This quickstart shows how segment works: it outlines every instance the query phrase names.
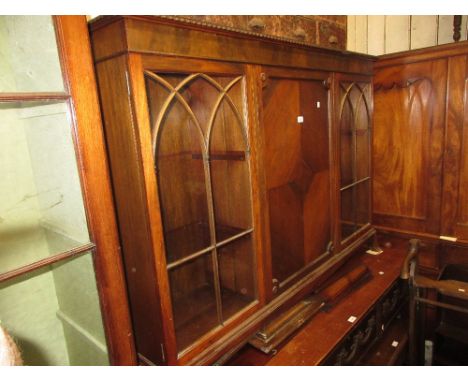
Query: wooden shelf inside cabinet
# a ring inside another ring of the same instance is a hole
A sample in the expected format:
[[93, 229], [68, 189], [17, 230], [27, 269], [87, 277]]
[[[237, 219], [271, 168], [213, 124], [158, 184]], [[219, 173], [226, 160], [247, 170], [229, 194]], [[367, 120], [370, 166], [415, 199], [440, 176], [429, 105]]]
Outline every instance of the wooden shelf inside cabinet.
[[[195, 290], [191, 293], [180, 298], [173, 298], [173, 304], [174, 314], [176, 318], [175, 325], [177, 336], [178, 346], [182, 351], [212, 329], [219, 327], [217, 319], [217, 308], [214, 297], [213, 285], [205, 285]], [[252, 302], [249, 298], [241, 294], [231, 290], [224, 288], [221, 291], [223, 303], [223, 310], [228, 317], [231, 317], [245, 308]]]
[[[189, 259], [200, 255], [210, 250], [210, 228], [206, 222], [196, 222], [169, 231], [165, 234], [166, 256], [168, 269], [173, 268]], [[228, 242], [242, 234], [246, 235], [252, 231], [251, 229], [246, 230], [241, 228], [226, 226], [216, 226], [217, 242]]]

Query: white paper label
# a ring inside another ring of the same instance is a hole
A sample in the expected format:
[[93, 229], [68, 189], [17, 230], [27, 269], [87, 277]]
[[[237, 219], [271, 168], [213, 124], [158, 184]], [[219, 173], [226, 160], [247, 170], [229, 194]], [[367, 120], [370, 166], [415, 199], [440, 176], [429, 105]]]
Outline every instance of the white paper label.
[[398, 346], [399, 342], [397, 341], [393, 341], [391, 345], [391, 346], [396, 348]]
[[317, 101], [316, 106], [317, 104], [317, 108], [320, 108], [321, 107], [320, 102], [321, 101]]
[[378, 274], [380, 275], [384, 275], [384, 272], [383, 271], [379, 271]]
[[304, 121], [304, 117], [302, 116], [298, 116], [297, 119], [298, 124], [299, 123], [303, 123]]
[[353, 316], [350, 316], [347, 321], [351, 323], [355, 322], [357, 318], [358, 317]]

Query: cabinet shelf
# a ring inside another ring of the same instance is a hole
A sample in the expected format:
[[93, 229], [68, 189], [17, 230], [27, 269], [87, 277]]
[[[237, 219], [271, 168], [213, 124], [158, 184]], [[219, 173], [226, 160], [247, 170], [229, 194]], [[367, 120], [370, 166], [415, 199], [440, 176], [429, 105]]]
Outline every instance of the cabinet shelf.
[[[173, 306], [175, 321], [175, 327], [177, 336], [178, 348], [182, 350], [185, 349], [203, 335], [216, 328], [223, 325], [218, 322], [217, 308], [212, 285], [206, 284], [190, 293], [173, 300]], [[245, 308], [251, 303], [251, 298], [226, 288], [222, 288], [221, 290], [223, 305], [222, 304], [223, 316], [227, 317], [231, 317]]]
[[[0, 250], [0, 279], [5, 278], [13, 272], [20, 274], [23, 267], [37, 263], [47, 263], [47, 259], [58, 256], [65, 253], [81, 253], [94, 248], [93, 244], [89, 242], [80, 242], [55, 231], [39, 225], [29, 227], [25, 227], [12, 231], [1, 233]], [[29, 268], [36, 268], [30, 266]]]
[[[170, 269], [183, 263], [198, 254], [202, 254], [207, 252], [214, 247], [210, 243], [210, 232], [208, 224], [204, 222], [197, 222], [175, 229], [168, 231], [165, 236], [167, 267]], [[217, 243], [223, 242], [244, 232], [248, 233], [252, 231], [241, 228], [228, 226], [218, 226], [216, 228]]]

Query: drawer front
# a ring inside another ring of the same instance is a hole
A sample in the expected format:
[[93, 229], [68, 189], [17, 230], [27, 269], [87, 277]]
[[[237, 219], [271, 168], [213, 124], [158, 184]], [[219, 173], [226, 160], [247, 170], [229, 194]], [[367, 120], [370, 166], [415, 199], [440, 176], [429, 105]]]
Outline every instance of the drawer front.
[[356, 328], [351, 332], [348, 335], [326, 359], [323, 363], [324, 365], [337, 366], [346, 366], [355, 364], [362, 355], [370, 346], [378, 334], [378, 319], [377, 311], [374, 307], [366, 316]]
[[407, 297], [406, 284], [398, 279], [394, 284], [371, 309], [360, 322], [323, 361], [321, 365], [340, 366], [355, 365], [363, 357], [373, 344], [379, 340], [386, 328], [400, 310]]

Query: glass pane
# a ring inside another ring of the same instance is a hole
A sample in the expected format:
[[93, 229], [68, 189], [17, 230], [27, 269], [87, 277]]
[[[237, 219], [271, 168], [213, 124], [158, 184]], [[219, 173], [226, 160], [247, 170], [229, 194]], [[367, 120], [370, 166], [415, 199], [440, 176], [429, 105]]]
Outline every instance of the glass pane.
[[63, 261], [0, 284], [0, 321], [18, 345], [25, 365], [109, 365], [108, 356], [97, 291], [92, 259], [92, 255], [88, 253], [79, 257]]
[[219, 325], [215, 293], [212, 257], [211, 253], [207, 253], [176, 268], [169, 271], [169, 276], [177, 343], [178, 350], [180, 351], [184, 349], [210, 330]]
[[[239, 77], [238, 80], [219, 105], [218, 109], [211, 112], [216, 114], [211, 128], [210, 151], [210, 164], [212, 180], [212, 191], [213, 195], [217, 243], [252, 227], [250, 188], [250, 178], [248, 160], [246, 130], [243, 120], [243, 105], [242, 82]], [[235, 108], [227, 101], [228, 96]]]
[[358, 128], [356, 131], [356, 175], [357, 179], [355, 180], [360, 180], [370, 176], [369, 169], [369, 157], [370, 141], [369, 143], [370, 136], [368, 128]]
[[356, 185], [356, 223], [358, 229], [370, 222], [370, 210], [369, 206], [370, 184], [369, 180]]
[[[202, 153], [204, 149], [203, 138], [190, 114], [180, 101], [175, 99], [164, 109], [164, 105], [170, 93], [160, 84], [150, 79], [147, 82], [148, 95], [155, 141], [155, 158], [162, 215], [163, 226], [165, 235], [167, 262], [170, 263], [206, 248], [211, 244], [208, 215], [207, 199], [205, 179], [205, 170]], [[174, 81], [173, 76], [165, 76], [164, 81]]]
[[355, 211], [355, 203], [354, 203], [356, 191], [355, 187], [351, 187], [341, 192], [341, 240], [344, 240], [353, 233], [357, 230], [356, 224]]
[[355, 114], [356, 113], [355, 121], [356, 120], [355, 130], [356, 138], [356, 181], [370, 176], [369, 171], [369, 152], [370, 146], [369, 119], [368, 106], [366, 102], [366, 98], [364, 96], [366, 88], [362, 89], [362, 86], [369, 86], [366, 84], [360, 84], [355, 88], [360, 90], [355, 93], [360, 96], [357, 98]]
[[354, 146], [354, 140], [355, 138], [353, 128], [354, 130], [354, 108], [352, 96], [353, 92], [352, 88], [349, 88], [350, 84], [344, 84], [341, 90], [342, 102], [340, 120], [340, 150], [341, 186], [343, 187], [354, 182], [354, 172], [353, 174], [355, 157]]
[[53, 21], [51, 16], [0, 16], [0, 92], [59, 92], [64, 90]]
[[370, 182], [367, 180], [345, 190], [341, 192], [341, 235], [343, 241], [349, 236], [370, 222], [369, 193]]
[[221, 287], [223, 320], [226, 320], [244, 308], [256, 299], [255, 280], [254, 281], [255, 268], [251, 235], [247, 235], [218, 249], [218, 258]]
[[0, 204], [0, 274], [90, 242], [85, 215], [67, 106], [65, 102], [22, 102], [20, 103], [0, 103], [0, 184], [1, 193]]

